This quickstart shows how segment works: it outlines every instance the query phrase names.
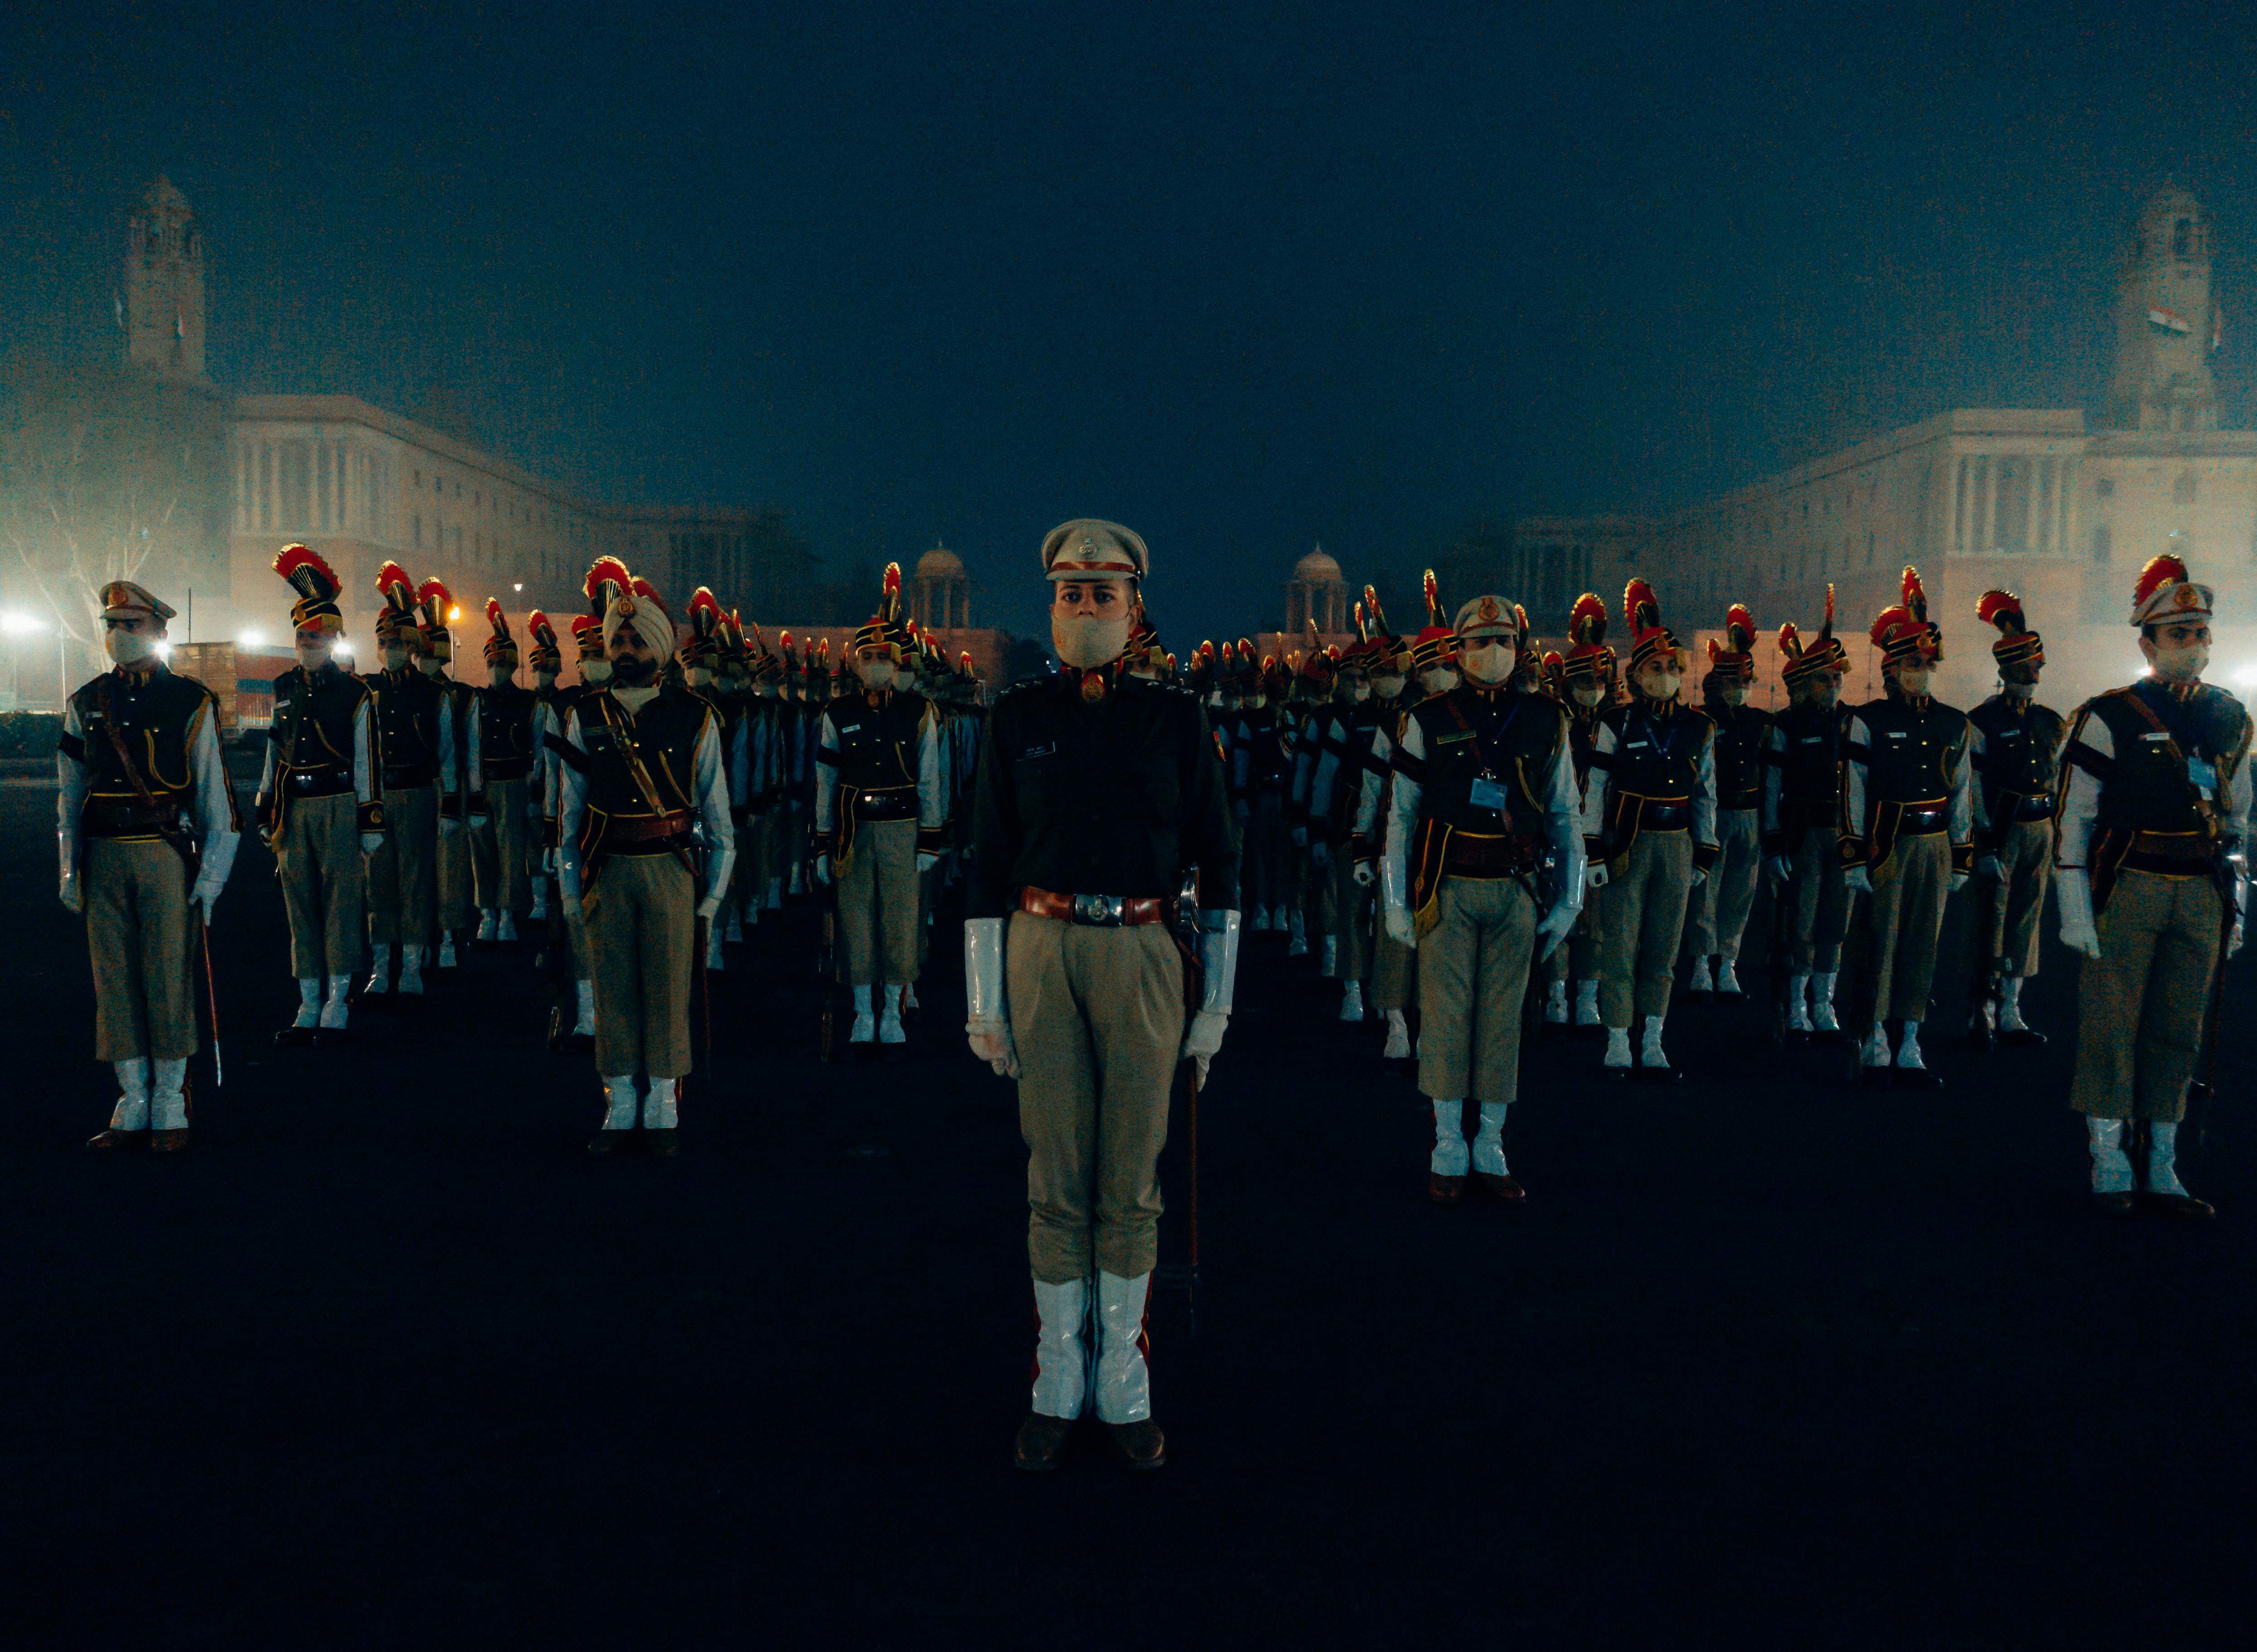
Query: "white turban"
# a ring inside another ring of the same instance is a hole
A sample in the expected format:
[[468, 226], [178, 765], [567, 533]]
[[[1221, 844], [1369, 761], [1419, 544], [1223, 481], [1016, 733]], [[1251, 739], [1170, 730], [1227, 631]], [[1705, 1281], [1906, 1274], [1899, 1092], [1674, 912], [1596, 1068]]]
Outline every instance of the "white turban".
[[603, 633], [606, 652], [618, 628], [623, 624], [631, 625], [662, 663], [675, 653], [675, 632], [672, 621], [655, 602], [626, 592], [608, 605], [603, 622]]

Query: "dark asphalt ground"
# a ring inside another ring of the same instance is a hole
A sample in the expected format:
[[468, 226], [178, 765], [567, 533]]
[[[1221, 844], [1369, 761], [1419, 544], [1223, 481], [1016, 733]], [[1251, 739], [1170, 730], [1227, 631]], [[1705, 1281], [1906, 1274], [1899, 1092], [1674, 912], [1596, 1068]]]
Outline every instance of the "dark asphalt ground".
[[[2206, 1227], [2089, 1214], [2080, 1124], [2066, 1111], [2073, 978], [2056, 954], [2028, 996], [2045, 1051], [1977, 1057], [1930, 1040], [1950, 1087], [1932, 1097], [1851, 1091], [1842, 1055], [1771, 1048], [1761, 1007], [1680, 1000], [1671, 1045], [1690, 1083], [1599, 1088], [1592, 1046], [1548, 1043], [1530, 1055], [1508, 1144], [1528, 1205], [1436, 1211], [1424, 1202], [1427, 1113], [1278, 940], [1252, 943], [1231, 1036], [1202, 1109], [1205, 1303], [1195, 1338], [1174, 1300], [1155, 1315], [1156, 1396], [1172, 1465], [1132, 1479], [1098, 1439], [1061, 1474], [1029, 1480], [1007, 1466], [1031, 1346], [1020, 1146], [1010, 1091], [964, 1052], [954, 942], [937, 942], [908, 1064], [882, 1069], [815, 1060], [812, 918], [761, 928], [715, 985], [713, 1070], [690, 1091], [678, 1161], [591, 1161], [581, 1150], [600, 1114], [589, 1066], [541, 1048], [541, 1002], [527, 958], [478, 955], [416, 1022], [367, 1017], [350, 1053], [278, 1052], [269, 1035], [294, 1004], [271, 862], [249, 843], [216, 927], [228, 1088], [202, 1096], [195, 1147], [171, 1161], [84, 1154], [113, 1092], [89, 1057], [91, 997], [81, 931], [53, 900], [52, 791], [0, 788], [10, 1067], [0, 1135], [6, 1595], [0, 1645], [139, 1647], [1328, 1644], [1404, 1647], [1471, 1632], [1510, 1645], [2239, 1645], [2249, 1623], [2257, 1133], [2249, 1126], [2250, 967], [2236, 967], [2221, 1105], [2183, 1172], [2224, 1213]], [[888, 1154], [842, 1151], [874, 1132]]]

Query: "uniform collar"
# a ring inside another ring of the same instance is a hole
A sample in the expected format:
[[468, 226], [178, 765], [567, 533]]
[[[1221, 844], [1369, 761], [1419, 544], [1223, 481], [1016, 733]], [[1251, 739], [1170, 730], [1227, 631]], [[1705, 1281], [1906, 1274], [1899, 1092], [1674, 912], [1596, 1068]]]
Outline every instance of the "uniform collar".
[[1079, 695], [1085, 701], [1093, 703], [1100, 702], [1116, 691], [1126, 674], [1126, 655], [1096, 667], [1084, 668], [1061, 665], [1058, 675], [1064, 688]]

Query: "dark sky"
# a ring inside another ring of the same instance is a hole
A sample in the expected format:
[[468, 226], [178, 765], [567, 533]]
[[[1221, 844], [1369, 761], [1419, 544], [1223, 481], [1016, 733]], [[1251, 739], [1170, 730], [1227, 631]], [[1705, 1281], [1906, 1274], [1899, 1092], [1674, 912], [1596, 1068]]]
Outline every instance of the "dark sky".
[[1152, 542], [1155, 607], [1171, 639], [1271, 619], [1290, 562], [1318, 539], [1357, 577], [1414, 560], [1474, 517], [1660, 507], [1747, 481], [1801, 455], [1958, 405], [2093, 405], [2105, 382], [2108, 296], [2119, 240], [2140, 194], [2169, 173], [2198, 190], [2216, 218], [2229, 331], [2220, 388], [2240, 419], [2257, 345], [2251, 113], [2257, 65], [2246, 5], [1847, 6], [1154, 5], [218, 7], [0, 3], [0, 316], [11, 338], [109, 349], [119, 213], [148, 173], [166, 171], [198, 208], [213, 256], [211, 371], [240, 390], [348, 392], [411, 413], [440, 397], [520, 462], [612, 498], [784, 505], [837, 566], [915, 554], [940, 534], [966, 554], [990, 616], [1026, 626], [1042, 601], [1034, 552], [1045, 528], [1075, 513], [1117, 517]]

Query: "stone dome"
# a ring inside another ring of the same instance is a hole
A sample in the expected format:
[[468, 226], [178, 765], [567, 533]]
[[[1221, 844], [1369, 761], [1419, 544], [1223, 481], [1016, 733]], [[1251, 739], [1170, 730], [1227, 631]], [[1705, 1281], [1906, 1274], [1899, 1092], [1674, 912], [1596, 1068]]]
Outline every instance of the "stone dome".
[[1342, 571], [1338, 562], [1319, 547], [1300, 559], [1295, 566], [1294, 575], [1296, 580], [1312, 584], [1336, 584], [1344, 582]]
[[957, 554], [942, 545], [937, 544], [920, 557], [916, 566], [915, 577], [920, 580], [966, 578], [966, 568]]

